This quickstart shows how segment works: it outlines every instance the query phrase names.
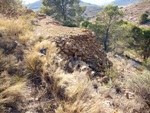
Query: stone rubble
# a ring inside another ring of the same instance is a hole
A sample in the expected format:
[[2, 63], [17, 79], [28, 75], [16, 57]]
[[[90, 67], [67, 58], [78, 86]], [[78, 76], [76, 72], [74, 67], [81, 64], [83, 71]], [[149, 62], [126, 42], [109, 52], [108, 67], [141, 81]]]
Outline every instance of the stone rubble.
[[[47, 37], [47, 39], [49, 39], [54, 42], [55, 42], [57, 48], [60, 50], [59, 53], [60, 54], [63, 61], [69, 61], [67, 65], [68, 65], [69, 70], [74, 68], [76, 66], [82, 67], [81, 70], [86, 70], [88, 75], [89, 75], [91, 79], [92, 77], [97, 76], [104, 77], [106, 69], [111, 67], [112, 66], [112, 62], [108, 60], [107, 56], [103, 50], [102, 50], [101, 46], [97, 40], [96, 42], [96, 38], [93, 32], [87, 30], [83, 30], [84, 33], [85, 31], [85, 34], [69, 35], [52, 38], [53, 37]], [[82, 62], [86, 63], [83, 65], [78, 65], [81, 64], [81, 62], [84, 63]], [[103, 81], [106, 81], [106, 77], [104, 78], [105, 80]], [[74, 71], [72, 70], [73, 71], [68, 71], [70, 72]], [[80, 63], [79, 62], [80, 60]]]

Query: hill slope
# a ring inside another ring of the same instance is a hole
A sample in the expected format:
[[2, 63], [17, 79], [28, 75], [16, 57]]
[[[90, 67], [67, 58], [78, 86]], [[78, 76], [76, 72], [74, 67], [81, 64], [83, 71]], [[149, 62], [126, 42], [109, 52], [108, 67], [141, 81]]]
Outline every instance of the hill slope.
[[135, 3], [137, 3], [142, 1], [144, 0], [116, 0], [111, 3], [119, 6], [129, 5]]
[[[150, 17], [150, 6], [149, 8], [150, 4], [150, 0], [146, 0], [139, 3], [135, 4], [134, 4], [130, 6], [128, 6], [124, 8], [123, 7], [124, 17], [123, 19], [130, 22], [135, 24], [138, 25], [138, 21], [141, 14], [146, 12]], [[148, 22], [144, 25], [139, 25], [142, 27], [146, 27], [150, 26], [150, 23]]]
[[102, 6], [90, 5], [91, 6], [87, 6], [87, 8], [83, 15], [84, 18], [90, 17], [91, 18], [95, 18], [98, 12], [99, 14], [100, 10], [101, 12], [103, 8]]

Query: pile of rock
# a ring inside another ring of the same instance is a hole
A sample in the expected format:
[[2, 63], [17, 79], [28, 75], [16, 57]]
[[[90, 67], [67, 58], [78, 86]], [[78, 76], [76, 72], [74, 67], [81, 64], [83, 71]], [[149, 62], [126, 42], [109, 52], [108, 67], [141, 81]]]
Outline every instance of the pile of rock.
[[42, 14], [38, 13], [36, 16], [37, 19], [40, 20], [44, 19], [48, 16], [46, 14]]
[[83, 63], [83, 61], [86, 65], [86, 69], [88, 66], [89, 70], [88, 72], [90, 76], [90, 77], [97, 76], [105, 77], [105, 69], [110, 67], [112, 66], [112, 62], [109, 61], [105, 53], [102, 49], [101, 46], [97, 40], [96, 42], [96, 38], [94, 34], [94, 33], [91, 32], [87, 30], [83, 30], [84, 33], [83, 34], [69, 35], [57, 37], [55, 38], [49, 37], [56, 45], [59, 49], [60, 50], [59, 54], [61, 55], [63, 60], [66, 61], [66, 60], [69, 61], [67, 65], [69, 65], [66, 67], [71, 69], [78, 65], [78, 67], [80, 67], [80, 63]]

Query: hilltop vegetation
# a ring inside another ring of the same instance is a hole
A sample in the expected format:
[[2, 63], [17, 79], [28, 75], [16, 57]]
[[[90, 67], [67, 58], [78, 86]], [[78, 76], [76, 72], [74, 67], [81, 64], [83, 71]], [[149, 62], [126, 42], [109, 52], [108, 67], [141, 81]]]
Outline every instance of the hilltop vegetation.
[[[103, 8], [104, 7], [93, 4], [88, 3], [81, 1], [80, 2], [80, 6], [86, 6], [86, 10], [83, 14], [84, 19], [85, 18], [89, 17], [90, 18], [95, 18], [98, 12], [99, 13]], [[39, 12], [40, 8], [43, 4], [42, 5], [42, 1], [38, 1], [33, 3], [27, 4], [24, 5], [31, 9], [35, 11]]]

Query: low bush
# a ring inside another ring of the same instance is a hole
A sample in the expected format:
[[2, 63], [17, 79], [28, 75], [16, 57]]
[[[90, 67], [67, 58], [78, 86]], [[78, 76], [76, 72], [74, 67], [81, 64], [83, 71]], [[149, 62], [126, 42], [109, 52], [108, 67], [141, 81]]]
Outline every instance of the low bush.
[[93, 24], [87, 20], [85, 21], [81, 24], [81, 27], [85, 28], [89, 28], [87, 27], [91, 24]]
[[77, 25], [69, 21], [64, 21], [63, 24], [63, 26], [73, 27], [77, 27]]
[[139, 24], [145, 24], [148, 20], [148, 15], [146, 13], [142, 13], [144, 14], [141, 14], [139, 20]]

